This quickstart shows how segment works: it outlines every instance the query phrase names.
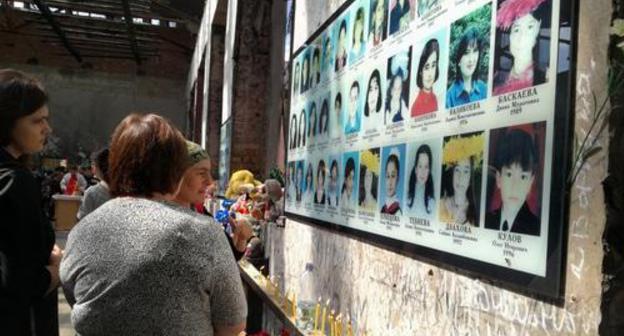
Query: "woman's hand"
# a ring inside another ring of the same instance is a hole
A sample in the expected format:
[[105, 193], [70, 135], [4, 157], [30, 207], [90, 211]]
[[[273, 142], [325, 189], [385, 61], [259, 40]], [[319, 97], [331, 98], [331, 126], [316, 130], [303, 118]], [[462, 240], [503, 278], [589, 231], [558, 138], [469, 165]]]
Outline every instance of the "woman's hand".
[[60, 264], [63, 254], [63, 250], [59, 246], [55, 244], [49, 258], [49, 263], [46, 267], [51, 276], [50, 285], [46, 293], [46, 295], [50, 293], [60, 286], [60, 278], [59, 274]]
[[245, 251], [249, 239], [253, 236], [253, 232], [251, 227], [245, 219], [240, 221], [235, 219], [230, 218], [230, 223], [232, 227], [234, 245], [239, 252]]

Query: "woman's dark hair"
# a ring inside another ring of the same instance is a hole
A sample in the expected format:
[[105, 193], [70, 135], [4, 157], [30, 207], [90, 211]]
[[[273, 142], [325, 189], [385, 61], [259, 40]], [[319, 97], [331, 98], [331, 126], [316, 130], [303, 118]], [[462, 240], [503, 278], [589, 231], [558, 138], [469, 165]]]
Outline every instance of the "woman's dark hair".
[[336, 95], [334, 102], [334, 108], [336, 103], [336, 102], [340, 103], [342, 109], [342, 97], [340, 92], [339, 91]]
[[295, 184], [296, 194], [295, 198], [297, 202], [301, 201], [302, 181], [298, 180], [299, 173], [300, 171], [302, 176], [303, 174], [303, 163], [304, 162], [300, 161], [297, 164], [295, 174]]
[[[360, 168], [359, 195], [359, 203], [360, 207], [363, 203], [366, 195], [365, 178], [367, 171], [367, 169], [365, 165], [360, 164]], [[377, 200], [377, 188], [374, 187], [377, 186], [378, 182], [378, 176], [374, 173], [372, 173], [373, 177], [372, 178], [372, 183], [373, 187], [371, 191], [371, 193], [374, 199]]]
[[[305, 92], [308, 89], [309, 85], [310, 72], [311, 72], [310, 62], [309, 55], [305, 54], [302, 62], [301, 79], [301, 92]], [[305, 70], [307, 65], [307, 73], [304, 74], [304, 68]]]
[[293, 114], [291, 118], [290, 131], [290, 149], [295, 149], [298, 145], [298, 127], [297, 118], [295, 114]]
[[331, 175], [331, 171], [333, 171], [335, 167], [336, 168], [336, 172], [339, 173], [337, 160], [333, 160], [330, 167], [330, 173]]
[[428, 156], [429, 162], [429, 172], [425, 186], [424, 199], [424, 203], [426, 211], [429, 215], [429, 200], [434, 198], [434, 187], [433, 180], [431, 172], [432, 168], [432, 153], [430, 147], [427, 145], [422, 145], [417, 149], [413, 168], [410, 174], [408, 190], [408, 205], [410, 208], [413, 207], [415, 199], [415, 192], [417, 181], [416, 170], [418, 163], [419, 155], [424, 154]]
[[109, 179], [109, 148], [103, 148], [93, 154], [92, 159], [95, 166], [100, 172], [102, 174], [102, 178], [104, 182], [108, 183]]
[[358, 96], [360, 93], [360, 88], [359, 83], [356, 79], [352, 84], [350, 88], [351, 89], [356, 88], [358, 92]]
[[454, 59], [455, 63], [456, 71], [456, 80], [462, 80], [462, 76], [461, 71], [459, 65], [460, 60], [466, 52], [468, 47], [474, 45], [478, 51], [478, 57], [476, 65], [476, 69], [472, 75], [472, 82], [478, 80], [480, 63], [482, 55], [483, 47], [483, 40], [479, 33], [478, 29], [473, 26], [469, 26], [463, 33], [456, 51]]
[[[355, 21], [354, 19], [353, 28], [353, 35], [352, 42], [354, 45], [356, 41], [359, 37], [360, 42], [364, 42], [364, 27], [365, 23], [364, 16], [364, 9], [365, 8], [361, 7], [356, 11]], [[355, 36], [355, 25], [356, 25], [358, 21], [360, 21], [362, 26], [362, 28], [360, 36], [358, 37]]]
[[309, 123], [307, 135], [309, 136], [307, 137], [312, 137], [316, 136], [317, 124], [318, 122], [316, 112], [316, 104], [317, 103], [313, 102], [310, 109], [310, 115], [308, 119]]
[[392, 162], [395, 164], [397, 171], [397, 181], [399, 180], [400, 174], [400, 165], [398, 156], [395, 154], [390, 154], [387, 159], [385, 169], [386, 167], [385, 172], [387, 172], [387, 168], [389, 163]]
[[0, 146], [7, 146], [13, 141], [12, 134], [17, 121], [22, 118], [33, 114], [48, 103], [48, 96], [40, 82], [34, 78], [22, 72], [11, 69], [0, 69]]
[[337, 35], [340, 35], [340, 33], [343, 29], [345, 32], [345, 36], [347, 32], [347, 25], [346, 20], [343, 19], [341, 22], [339, 29], [339, 34]]
[[[313, 168], [313, 166], [311, 162], [308, 165], [305, 180], [305, 190], [307, 191], [311, 191], [312, 184], [314, 183]], [[309, 181], [308, 179], [309, 177]]]
[[288, 179], [292, 182], [290, 183], [294, 183], [295, 179], [295, 162], [290, 162], [289, 165], [289, 172], [290, 178]]
[[305, 110], [306, 109], [302, 110], [299, 122], [299, 146], [305, 146], [306, 144], [306, 134], [307, 120]]
[[[322, 103], [320, 116], [319, 119], [319, 134], [326, 133], [328, 132], [329, 116], [329, 108], [328, 104], [327, 99], [324, 99]], [[320, 123], [323, 119], [324, 116], [324, 123]]]
[[346, 163], [345, 165], [345, 169], [343, 185], [341, 191], [341, 196], [346, 190], [346, 181], [349, 174], [354, 173], [355, 169], [355, 162], [353, 158], [348, 158]]
[[326, 174], [325, 169], [325, 162], [322, 160], [320, 160], [318, 164], [317, 171], [317, 180], [318, 182], [318, 178], [321, 176], [323, 177], [323, 181], [325, 181]]
[[313, 65], [315, 63], [315, 59], [318, 64], [318, 68], [316, 69], [316, 73], [311, 75], [312, 80], [316, 79], [316, 81], [317, 85], [320, 81], [320, 51], [318, 48], [314, 48], [313, 57], [312, 56], [312, 61]]
[[300, 73], [300, 65], [298, 60], [295, 64], [294, 71], [294, 81], [293, 85], [295, 89], [301, 89], [297, 86], [299, 86], [299, 82], [301, 74]]
[[116, 128], [112, 137], [109, 162], [110, 192], [113, 197], [124, 196], [134, 196], [151, 197], [154, 193], [166, 194], [174, 192], [188, 164], [187, 160], [188, 156], [185, 139], [178, 130], [162, 117], [154, 114], [143, 115], [133, 114], [124, 119]]
[[[474, 162], [473, 157], [470, 157], [471, 177], [469, 186], [466, 192], [466, 197], [468, 200], [468, 207], [466, 211], [466, 223], [472, 223], [476, 226], [478, 225], [477, 210], [476, 202], [477, 202], [479, 196], [474, 188], [476, 175], [474, 171]], [[442, 182], [443, 197], [451, 198], [454, 197], [453, 177], [455, 164], [448, 165], [445, 165]]]
[[[388, 85], [386, 93], [387, 93], [385, 105], [385, 109], [384, 113], [388, 113], [389, 110], [392, 114], [391, 107], [391, 96], [393, 84], [397, 78], [399, 79], [401, 84], [402, 88], [399, 99], [405, 101], [404, 97], [403, 88], [404, 77], [403, 70], [399, 68], [392, 76], [387, 84]], [[384, 119], [385, 121], [385, 116]]]
[[367, 118], [368, 117], [370, 113], [368, 105], [368, 102], [370, 91], [372, 81], [375, 79], [377, 80], [378, 88], [378, 98], [376, 107], [374, 112], [379, 112], [381, 108], [382, 104], [382, 99], [380, 75], [379, 71], [376, 68], [372, 73], [369, 79], [365, 103], [364, 114]]
[[439, 44], [437, 39], [430, 39], [425, 45], [419, 61], [418, 69], [417, 74], [417, 82], [416, 80], [417, 86], [421, 89], [423, 89], [422, 74], [423, 69], [427, 61], [431, 54], [436, 53], [436, 66], [435, 77], [434, 82], [438, 80], [439, 76], [439, 63], [440, 53]]

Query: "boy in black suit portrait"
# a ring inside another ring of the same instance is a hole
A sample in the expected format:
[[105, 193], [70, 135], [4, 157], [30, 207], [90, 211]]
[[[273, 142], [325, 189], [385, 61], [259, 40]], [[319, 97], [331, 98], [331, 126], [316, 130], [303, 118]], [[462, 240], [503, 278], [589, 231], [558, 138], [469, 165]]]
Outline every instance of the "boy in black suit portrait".
[[[540, 214], [534, 214], [528, 205], [527, 199], [531, 191], [540, 162], [540, 158], [532, 135], [521, 129], [513, 129], [502, 130], [506, 133], [495, 140], [496, 146], [494, 153], [490, 157], [494, 161], [490, 164], [495, 170], [495, 179], [496, 189], [500, 192], [501, 206], [488, 212], [485, 219], [485, 228], [507, 232], [540, 236]], [[494, 141], [494, 137], [490, 137], [490, 142]]]

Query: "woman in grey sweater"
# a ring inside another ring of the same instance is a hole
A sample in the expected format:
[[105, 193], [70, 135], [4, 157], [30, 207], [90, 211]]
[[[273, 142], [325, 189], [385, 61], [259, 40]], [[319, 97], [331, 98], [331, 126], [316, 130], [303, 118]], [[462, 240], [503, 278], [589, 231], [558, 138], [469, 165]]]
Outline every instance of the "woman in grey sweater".
[[61, 279], [68, 301], [73, 304], [72, 321], [78, 334], [83, 335], [236, 335], [244, 329], [247, 310], [239, 274], [231, 251], [220, 227], [215, 223], [171, 202], [187, 163], [187, 153], [182, 135], [161, 117], [153, 115], [142, 116], [132, 115], [122, 121], [114, 132], [110, 150], [110, 193], [114, 198], [83, 219], [70, 233], [61, 267]]

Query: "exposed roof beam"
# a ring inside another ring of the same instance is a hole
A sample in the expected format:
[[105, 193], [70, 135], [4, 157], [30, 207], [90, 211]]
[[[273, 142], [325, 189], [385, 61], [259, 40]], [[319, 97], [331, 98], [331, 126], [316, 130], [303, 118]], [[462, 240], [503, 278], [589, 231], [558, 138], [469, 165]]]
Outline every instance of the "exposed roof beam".
[[134, 30], [134, 26], [133, 19], [128, 0], [122, 0], [122, 5], [124, 13], [124, 20], [126, 24], [128, 34], [128, 38], [131, 44], [131, 49], [134, 55], [136, 63], [139, 65], [141, 64], [141, 58], [138, 49]]
[[[69, 39], [76, 37], [90, 37], [88, 38], [98, 37], [112, 39], [116, 40], [124, 37], [128, 33], [124, 32], [103, 32], [95, 30], [87, 30], [80, 28], [76, 28], [64, 26], [64, 31]], [[148, 43], [152, 43], [157, 44], [159, 42], [156, 35], [154, 38], [145, 36], [136, 36], [137, 42]], [[51, 28], [44, 26], [40, 26], [35, 29], [42, 31], [47, 31]]]
[[52, 27], [54, 31], [60, 39], [63, 45], [78, 62], [82, 63], [82, 58], [80, 54], [71, 44], [68, 40], [60, 25], [56, 21], [53, 16], [48, 7], [43, 0], [32, 0], [38, 6], [39, 10], [44, 17]]

